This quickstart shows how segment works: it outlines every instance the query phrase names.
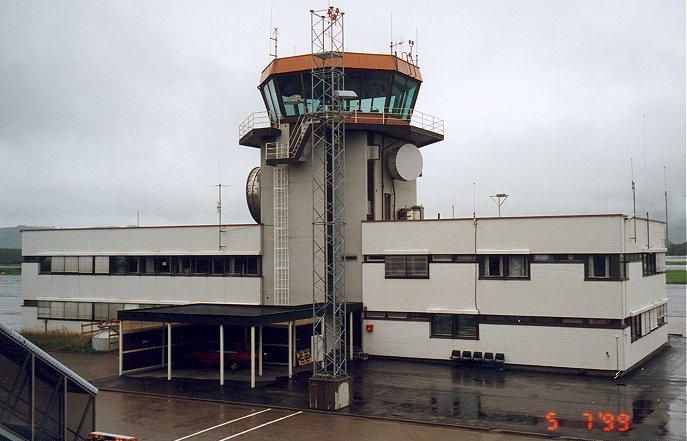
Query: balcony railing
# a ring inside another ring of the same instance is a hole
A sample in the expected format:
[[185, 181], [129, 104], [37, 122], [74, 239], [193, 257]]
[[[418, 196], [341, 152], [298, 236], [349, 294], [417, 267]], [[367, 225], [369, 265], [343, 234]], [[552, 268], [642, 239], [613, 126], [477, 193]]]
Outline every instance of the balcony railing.
[[[356, 124], [382, 124], [397, 125], [406, 124], [444, 136], [444, 120], [428, 114], [415, 110], [400, 108], [383, 108], [381, 109], [352, 109], [344, 110], [344, 114], [347, 122]], [[280, 122], [280, 116], [272, 114], [266, 111], [251, 113], [239, 126], [239, 137], [242, 137], [253, 129], [270, 127]], [[299, 115], [293, 115], [286, 118], [295, 118]]]

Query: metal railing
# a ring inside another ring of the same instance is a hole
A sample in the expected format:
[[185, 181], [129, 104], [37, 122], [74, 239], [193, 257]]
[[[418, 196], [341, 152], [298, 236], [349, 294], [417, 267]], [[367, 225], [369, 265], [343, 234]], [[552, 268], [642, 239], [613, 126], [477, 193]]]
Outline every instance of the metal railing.
[[271, 115], [270, 112], [264, 111], [251, 113], [239, 126], [239, 138], [243, 137], [247, 133], [254, 129], [271, 127], [274, 122], [279, 123], [279, 118], [274, 115]]
[[[398, 108], [364, 109], [351, 109], [343, 110], [348, 122], [357, 123], [371, 123], [392, 124], [405, 122], [412, 126], [438, 134], [444, 135], [444, 120], [428, 114], [412, 109]], [[270, 114], [270, 112], [264, 111], [251, 113], [239, 126], [239, 139], [247, 133], [254, 129], [271, 127], [276, 124], [278, 125], [281, 119], [278, 115]]]

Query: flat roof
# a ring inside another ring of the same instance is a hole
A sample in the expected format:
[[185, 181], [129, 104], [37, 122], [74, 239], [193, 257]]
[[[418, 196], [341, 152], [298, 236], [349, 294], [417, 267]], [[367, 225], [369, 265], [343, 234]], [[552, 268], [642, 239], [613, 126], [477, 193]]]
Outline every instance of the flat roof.
[[[442, 218], [408, 219], [370, 220], [362, 220], [363, 223], [377, 223], [400, 222], [406, 223], [411, 222], [453, 221], [493, 220], [502, 219], [502, 220], [515, 219], [549, 219], [572, 218], [593, 218], [616, 217], [621, 217], [627, 220], [631, 220], [634, 216], [616, 213], [602, 213], [600, 214], [581, 214], [543, 215], [500, 216], [502, 217], [492, 216], [462, 217], [451, 218], [451, 217]], [[664, 221], [653, 219], [647, 220], [650, 222], [665, 223]], [[642, 217], [636, 216], [635, 219], [646, 221], [647, 219]]]
[[140, 229], [159, 229], [182, 228], [207, 228], [211, 227], [215, 228], [222, 227], [259, 227], [261, 224], [180, 224], [178, 225], [155, 225], [137, 226], [133, 225], [125, 226], [90, 226], [68, 227], [29, 227], [20, 229], [20, 233], [35, 231], [61, 231], [84, 230], [117, 230]]
[[[251, 305], [223, 304], [197, 303], [196, 304], [165, 306], [118, 311], [118, 320], [123, 321], [132, 320], [141, 321], [214, 325], [259, 326], [311, 318], [313, 314], [313, 308], [312, 304], [293, 306]], [[362, 309], [362, 302], [347, 302], [348, 311], [358, 311]]]

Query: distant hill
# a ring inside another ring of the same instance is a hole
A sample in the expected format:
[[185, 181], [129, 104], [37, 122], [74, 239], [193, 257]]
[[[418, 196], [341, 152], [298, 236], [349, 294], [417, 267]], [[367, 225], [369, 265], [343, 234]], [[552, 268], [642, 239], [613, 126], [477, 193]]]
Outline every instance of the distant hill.
[[0, 227], [0, 248], [13, 249], [21, 249], [21, 235], [20, 230], [24, 229], [37, 228], [35, 227], [21, 225], [14, 227]]
[[12, 265], [21, 264], [22, 260], [21, 251], [20, 249], [10, 249], [0, 248], [0, 265]]

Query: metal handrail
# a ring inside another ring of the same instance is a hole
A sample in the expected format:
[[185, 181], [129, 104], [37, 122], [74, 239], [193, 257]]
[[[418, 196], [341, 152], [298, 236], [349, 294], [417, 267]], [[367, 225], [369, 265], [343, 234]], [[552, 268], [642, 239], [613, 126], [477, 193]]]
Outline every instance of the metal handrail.
[[289, 159], [289, 148], [287, 144], [282, 142], [266, 142], [266, 160], [274, 160]]
[[[343, 111], [346, 116], [356, 122], [360, 119], [364, 120], [374, 116], [380, 118], [382, 124], [386, 124], [390, 122], [407, 121], [409, 125], [439, 134], [444, 136], [444, 120], [428, 114], [413, 109], [399, 108], [382, 108], [381, 111], [373, 111], [367, 109], [363, 110], [357, 109]], [[271, 127], [275, 124], [279, 124], [281, 119], [280, 115], [274, 115], [267, 111], [251, 113], [239, 126], [239, 137], [242, 137], [253, 129]], [[299, 115], [297, 127], [304, 123], [304, 116], [309, 114], [317, 116], [318, 112], [307, 112]]]

